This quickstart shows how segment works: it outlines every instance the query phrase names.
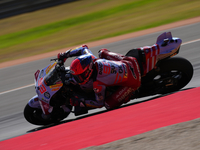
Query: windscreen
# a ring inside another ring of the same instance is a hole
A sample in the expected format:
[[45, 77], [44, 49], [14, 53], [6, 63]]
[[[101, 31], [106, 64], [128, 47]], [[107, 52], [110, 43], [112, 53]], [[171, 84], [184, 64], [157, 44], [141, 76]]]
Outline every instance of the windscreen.
[[54, 84], [61, 83], [62, 81], [59, 76], [55, 68], [56, 67], [53, 67], [44, 78], [44, 81], [47, 86], [56, 85]]

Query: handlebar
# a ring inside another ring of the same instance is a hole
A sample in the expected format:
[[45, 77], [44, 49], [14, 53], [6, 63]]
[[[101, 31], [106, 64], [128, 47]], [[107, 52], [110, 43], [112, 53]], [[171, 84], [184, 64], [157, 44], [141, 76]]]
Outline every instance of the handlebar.
[[59, 66], [60, 64], [60, 67], [65, 65], [64, 64], [64, 63], [62, 59], [54, 58], [49, 60], [52, 61], [56, 61]]
[[50, 59], [50, 61], [57, 61], [59, 59], [57, 58], [52, 58], [54, 59]]

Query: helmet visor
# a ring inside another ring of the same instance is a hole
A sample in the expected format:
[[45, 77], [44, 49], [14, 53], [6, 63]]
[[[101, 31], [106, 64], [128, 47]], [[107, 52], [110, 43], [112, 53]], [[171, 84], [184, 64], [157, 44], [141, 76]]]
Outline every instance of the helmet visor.
[[82, 83], [89, 77], [91, 70], [87, 69], [86, 71], [81, 74], [77, 75], [73, 75], [75, 80], [79, 83]]

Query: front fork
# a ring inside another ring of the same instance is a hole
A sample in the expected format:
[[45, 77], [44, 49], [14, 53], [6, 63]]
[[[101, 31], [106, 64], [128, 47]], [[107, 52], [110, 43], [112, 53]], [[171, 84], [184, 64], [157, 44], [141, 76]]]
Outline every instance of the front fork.
[[[33, 96], [31, 99], [30, 99], [28, 103], [30, 107], [35, 108], [42, 109], [44, 115], [48, 115], [53, 111], [53, 107], [51, 106], [47, 103], [43, 101], [39, 100], [38, 95]], [[64, 111], [67, 112], [71, 112], [71, 110], [67, 107], [64, 105], [61, 106]]]
[[53, 111], [53, 107], [51, 106], [47, 103], [43, 101], [38, 98], [38, 95], [36, 95], [30, 99], [28, 103], [30, 107], [35, 108], [37, 108], [42, 109], [43, 113], [43, 114], [47, 115], [51, 113]]

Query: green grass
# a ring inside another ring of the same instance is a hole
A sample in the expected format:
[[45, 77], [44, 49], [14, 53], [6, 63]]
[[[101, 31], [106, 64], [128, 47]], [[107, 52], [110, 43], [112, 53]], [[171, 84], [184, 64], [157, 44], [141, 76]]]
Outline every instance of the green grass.
[[[173, 22], [198, 16], [200, 15], [200, 1], [196, 0], [191, 1], [185, 0], [179, 0], [175, 1], [171, 0], [125, 0], [82, 0], [42, 10], [13, 17], [0, 20], [0, 28], [2, 32], [0, 34], [0, 62], [25, 57], [50, 51], [66, 47], [115, 36], [150, 28]], [[11, 52], [14, 57], [8, 57]]]

